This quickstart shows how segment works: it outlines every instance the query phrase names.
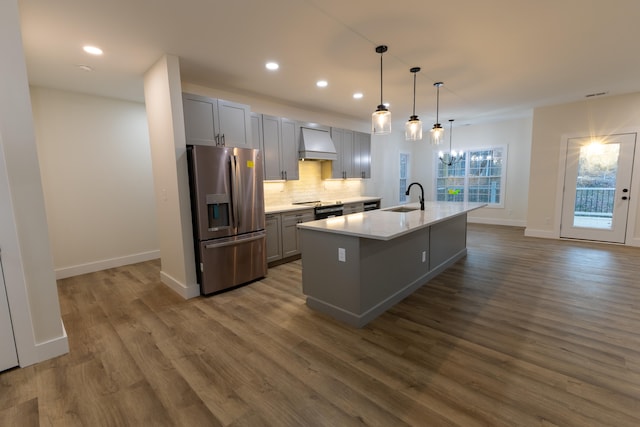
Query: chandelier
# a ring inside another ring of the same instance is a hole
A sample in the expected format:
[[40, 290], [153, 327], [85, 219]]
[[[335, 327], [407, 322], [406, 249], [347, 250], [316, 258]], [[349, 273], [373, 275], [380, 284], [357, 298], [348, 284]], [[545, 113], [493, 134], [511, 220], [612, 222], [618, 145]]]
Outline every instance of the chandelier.
[[450, 130], [449, 134], [450, 136], [449, 153], [444, 153], [443, 151], [439, 151], [438, 155], [439, 159], [443, 164], [448, 166], [452, 166], [456, 163], [464, 159], [464, 151], [457, 152], [454, 150], [452, 150], [452, 124], [455, 119], [449, 119], [450, 125]]

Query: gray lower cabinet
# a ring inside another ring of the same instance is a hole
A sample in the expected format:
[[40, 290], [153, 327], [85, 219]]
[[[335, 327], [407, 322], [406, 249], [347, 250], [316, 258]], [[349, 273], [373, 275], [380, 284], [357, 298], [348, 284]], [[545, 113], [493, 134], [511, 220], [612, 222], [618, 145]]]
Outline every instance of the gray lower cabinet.
[[254, 148], [251, 127], [251, 118], [250, 107], [244, 104], [193, 94], [183, 93], [183, 106], [186, 144], [224, 146], [246, 148]]
[[288, 257], [300, 254], [300, 247], [299, 232], [297, 226], [297, 224], [314, 220], [314, 214], [313, 210], [304, 211], [300, 211], [293, 213], [282, 213], [282, 235], [283, 257]]
[[266, 258], [267, 262], [277, 261], [282, 258], [282, 249], [281, 216], [280, 214], [267, 214], [265, 223], [266, 231]]
[[365, 212], [364, 211], [364, 205], [363, 201], [358, 203], [350, 203], [344, 204], [343, 210], [343, 214], [346, 215], [353, 213]]
[[286, 213], [266, 214], [267, 250], [267, 262], [275, 261], [300, 254], [299, 233], [296, 225], [300, 223], [314, 220], [314, 213], [312, 209]]

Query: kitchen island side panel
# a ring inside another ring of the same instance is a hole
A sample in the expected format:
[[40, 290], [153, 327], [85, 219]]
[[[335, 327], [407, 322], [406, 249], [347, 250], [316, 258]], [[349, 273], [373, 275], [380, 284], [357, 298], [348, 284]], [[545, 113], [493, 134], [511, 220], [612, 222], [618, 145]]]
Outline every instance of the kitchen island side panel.
[[454, 257], [462, 252], [466, 252], [467, 215], [466, 213], [438, 223], [431, 226], [430, 240], [431, 244], [430, 259], [430, 269], [434, 270], [451, 260]]
[[[302, 276], [303, 292], [307, 297], [307, 304], [315, 308], [321, 303], [326, 306], [324, 310], [331, 310], [333, 316], [340, 316], [339, 311], [346, 311], [345, 315], [359, 312], [361, 291], [360, 286], [360, 255], [359, 238], [351, 236], [300, 229], [300, 238], [302, 253]], [[340, 261], [338, 252], [340, 248], [344, 249], [345, 261]]]
[[425, 228], [389, 241], [384, 241], [373, 239], [361, 239], [361, 275], [362, 281], [361, 288], [362, 292], [359, 313], [363, 314], [375, 307], [381, 305], [388, 300], [393, 298], [404, 290], [415, 285], [421, 286], [425, 282], [425, 278], [429, 271], [429, 228]]

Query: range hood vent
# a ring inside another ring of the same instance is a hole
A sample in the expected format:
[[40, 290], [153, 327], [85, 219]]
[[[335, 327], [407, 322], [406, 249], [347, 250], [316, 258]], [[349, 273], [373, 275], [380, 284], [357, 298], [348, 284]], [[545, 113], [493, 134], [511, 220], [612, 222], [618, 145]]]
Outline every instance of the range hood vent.
[[331, 139], [329, 131], [301, 127], [301, 138], [299, 148], [299, 158], [303, 160], [337, 160], [337, 152], [334, 144]]

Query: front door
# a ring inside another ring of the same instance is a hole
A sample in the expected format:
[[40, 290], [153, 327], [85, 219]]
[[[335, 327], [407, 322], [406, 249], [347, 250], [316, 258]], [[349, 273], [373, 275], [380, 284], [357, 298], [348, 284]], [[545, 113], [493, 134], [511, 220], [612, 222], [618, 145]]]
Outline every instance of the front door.
[[572, 138], [568, 139], [560, 237], [619, 243], [625, 243], [630, 191], [636, 137], [636, 133], [596, 137]]

